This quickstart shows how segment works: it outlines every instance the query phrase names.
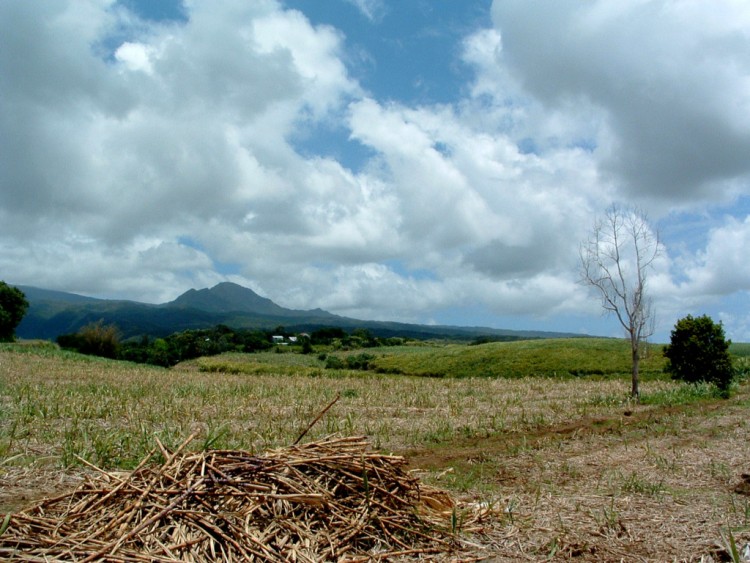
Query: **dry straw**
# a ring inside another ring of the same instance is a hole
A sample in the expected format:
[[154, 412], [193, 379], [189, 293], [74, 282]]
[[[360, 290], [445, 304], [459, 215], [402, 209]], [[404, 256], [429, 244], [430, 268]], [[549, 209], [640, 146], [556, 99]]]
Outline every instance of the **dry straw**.
[[[0, 538], [0, 559], [23, 561], [194, 561], [360, 561], [454, 553], [462, 551], [462, 541], [457, 532], [479, 532], [485, 513], [473, 511], [458, 518], [458, 507], [448, 494], [422, 484], [405, 469], [405, 458], [370, 452], [367, 440], [360, 437], [332, 438], [255, 455], [248, 452], [219, 450], [183, 453], [192, 437], [172, 453], [157, 440], [157, 447], [130, 473], [99, 471], [74, 492], [48, 500], [13, 515], [6, 531]], [[160, 466], [151, 462], [159, 452], [165, 460]]]

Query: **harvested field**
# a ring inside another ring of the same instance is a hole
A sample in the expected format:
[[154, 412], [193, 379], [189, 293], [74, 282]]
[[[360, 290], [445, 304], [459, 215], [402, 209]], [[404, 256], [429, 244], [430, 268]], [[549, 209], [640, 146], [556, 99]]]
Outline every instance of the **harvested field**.
[[[327, 440], [273, 451], [257, 456], [243, 451], [169, 452], [162, 445], [145, 458], [137, 469], [129, 474], [102, 472], [71, 493], [42, 502], [11, 517], [0, 540], [0, 556], [6, 560], [29, 561], [280, 561], [370, 561], [422, 555], [456, 554], [466, 549], [460, 534], [481, 531], [480, 519], [489, 515], [489, 510], [460, 509], [447, 493], [422, 484], [403, 470], [404, 458], [370, 452], [365, 439], [354, 437]], [[166, 459], [161, 465], [148, 464], [157, 452]]]
[[431, 482], [465, 490], [468, 496], [498, 494], [504, 516], [493, 548], [498, 560], [654, 561], [731, 561], [728, 551], [730, 531], [740, 549], [750, 543], [750, 501], [743, 476], [750, 467], [750, 441], [748, 437], [748, 405], [746, 399], [728, 404], [705, 404], [695, 408], [670, 408], [659, 411], [641, 411], [613, 418], [585, 419], [520, 435], [499, 436], [488, 440], [458, 440], [446, 449], [410, 451], [406, 455], [413, 465], [430, 468], [429, 474], [443, 476]]
[[644, 405], [627, 402], [628, 380], [613, 378], [434, 379], [344, 372], [329, 376], [203, 373], [187, 369], [160, 370], [58, 353], [35, 353], [4, 349], [0, 353], [0, 513], [16, 513], [46, 497], [68, 494], [101, 475], [88, 462], [110, 472], [134, 470], [159, 440], [167, 451], [175, 451], [199, 428], [200, 434], [185, 450], [185, 455], [201, 456], [210, 450], [257, 452], [287, 448], [336, 393], [342, 397], [306, 437], [314, 444], [332, 433], [342, 436], [367, 435], [375, 454], [403, 456], [408, 464], [401, 469], [424, 485], [446, 490], [464, 506], [482, 506], [493, 514], [480, 533], [468, 532], [460, 552], [402, 554], [389, 560], [606, 561], [729, 561], [730, 537], [740, 549], [750, 542], [750, 503], [745, 475], [750, 473], [749, 421], [750, 389], [744, 383], [727, 402], [683, 393], [684, 387], [665, 379], [643, 382]]

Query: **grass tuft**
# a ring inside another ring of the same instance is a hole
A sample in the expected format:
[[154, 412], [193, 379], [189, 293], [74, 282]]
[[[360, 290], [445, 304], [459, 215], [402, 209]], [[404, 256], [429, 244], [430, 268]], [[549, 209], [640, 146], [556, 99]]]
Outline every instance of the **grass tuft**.
[[640, 403], [644, 405], [675, 406], [691, 404], [696, 402], [724, 398], [721, 392], [715, 385], [703, 382], [692, 384], [680, 384], [674, 387], [659, 390], [641, 395]]

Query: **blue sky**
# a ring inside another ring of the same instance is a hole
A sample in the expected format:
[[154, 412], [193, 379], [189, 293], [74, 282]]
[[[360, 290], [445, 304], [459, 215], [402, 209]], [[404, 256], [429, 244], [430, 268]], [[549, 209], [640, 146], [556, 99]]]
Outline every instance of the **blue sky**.
[[539, 0], [415, 1], [375, 0], [215, 0], [172, 1], [120, 0], [10, 0], [0, 4], [0, 269], [5, 281], [96, 296], [164, 303], [191, 288], [210, 287], [226, 279], [246, 286], [286, 307], [323, 309], [355, 318], [621, 335], [616, 319], [602, 316], [598, 299], [578, 282], [578, 247], [611, 203], [641, 208], [660, 235], [663, 250], [647, 282], [657, 315], [656, 340], [665, 341], [675, 321], [686, 314], [711, 314], [736, 341], [750, 341], [750, 268], [744, 259], [750, 236], [750, 9], [740, 2], [676, 3], [665, 0]]
[[353, 76], [374, 97], [385, 100], [391, 99], [413, 104], [451, 103], [460, 96], [470, 76], [470, 70], [461, 60], [461, 43], [465, 36], [477, 28], [490, 26], [490, 1], [457, 2], [448, 0], [383, 3], [373, 2], [373, 20], [362, 13], [353, 2], [309, 2], [298, 0], [285, 2], [286, 6], [304, 12], [314, 25], [330, 25], [343, 32], [351, 52], [350, 66]]

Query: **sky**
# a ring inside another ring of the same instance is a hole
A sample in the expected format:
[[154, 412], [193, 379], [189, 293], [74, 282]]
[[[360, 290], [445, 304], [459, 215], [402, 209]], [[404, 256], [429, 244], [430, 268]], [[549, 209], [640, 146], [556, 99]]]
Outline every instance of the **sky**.
[[734, 341], [750, 341], [750, 107], [750, 4], [742, 0], [462, 0], [34, 0], [0, 1], [0, 280], [98, 297], [162, 303], [188, 291], [231, 280], [292, 309], [318, 308], [354, 318], [622, 336], [617, 319], [603, 315], [600, 299], [579, 281], [579, 249], [597, 219], [613, 204], [641, 209], [662, 246], [646, 283], [656, 316], [654, 340], [665, 342], [678, 317], [709, 314]]

